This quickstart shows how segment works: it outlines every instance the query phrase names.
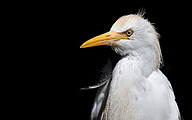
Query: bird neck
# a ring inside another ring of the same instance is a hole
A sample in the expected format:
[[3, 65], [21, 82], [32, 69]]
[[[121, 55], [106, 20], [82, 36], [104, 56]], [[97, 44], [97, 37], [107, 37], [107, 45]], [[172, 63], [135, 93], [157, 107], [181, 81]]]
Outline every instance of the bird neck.
[[116, 88], [115, 86], [117, 86], [117, 88], [122, 87], [123, 88], [122, 84], [123, 86], [124, 84], [124, 88], [129, 87], [129, 88], [133, 87], [137, 88], [142, 88], [146, 81], [145, 80], [153, 71], [157, 70], [157, 66], [156, 68], [155, 65], [154, 61], [149, 53], [143, 54], [135, 52], [133, 52], [128, 55], [123, 57], [116, 65], [113, 71], [112, 76], [113, 77], [112, 82], [112, 86], [115, 90]]
[[[156, 62], [156, 57], [155, 52], [152, 52], [152, 50], [148, 50], [149, 49], [145, 48], [135, 51], [131, 51], [128, 55], [124, 56], [122, 56], [120, 62], [119, 60], [119, 64], [116, 64], [121, 66], [123, 66], [119, 68], [124, 68], [125, 72], [126, 70], [130, 72], [131, 72], [135, 70], [138, 70], [136, 71], [141, 72], [142, 76], [147, 77], [154, 71], [158, 69], [158, 64], [160, 64]], [[126, 66], [126, 68], [122, 67], [125, 66]]]

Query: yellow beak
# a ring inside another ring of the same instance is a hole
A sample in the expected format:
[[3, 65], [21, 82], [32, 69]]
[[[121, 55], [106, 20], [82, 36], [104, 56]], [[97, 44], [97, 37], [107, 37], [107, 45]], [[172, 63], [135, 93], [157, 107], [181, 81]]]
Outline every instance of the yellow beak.
[[102, 34], [91, 39], [83, 43], [80, 47], [80, 48], [84, 48], [96, 46], [105, 45], [110, 45], [116, 43], [121, 39], [128, 39], [128, 36], [127, 38], [126, 34], [121, 33], [117, 33], [113, 31], [109, 31], [109, 32]]

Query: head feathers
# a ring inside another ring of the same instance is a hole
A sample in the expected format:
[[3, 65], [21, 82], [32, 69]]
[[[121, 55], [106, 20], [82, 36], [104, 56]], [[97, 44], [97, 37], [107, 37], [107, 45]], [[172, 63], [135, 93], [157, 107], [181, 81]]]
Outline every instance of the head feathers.
[[[151, 48], [154, 54], [153, 56], [157, 67], [158, 69], [159, 67], [162, 62], [162, 56], [160, 47], [158, 38], [159, 36], [159, 35], [156, 31], [154, 27], [148, 20], [143, 18], [143, 16], [145, 13], [146, 12], [141, 10], [137, 15], [133, 14], [128, 15], [120, 17], [113, 25], [111, 29], [111, 31], [116, 31], [114, 32], [122, 33], [130, 29], [133, 30], [134, 34], [130, 37], [130, 41], [133, 40], [132, 43], [135, 44], [139, 45], [136, 49], [141, 46], [143, 47], [147, 47], [147, 46]], [[131, 44], [131, 42], [129, 42], [127, 47], [128, 49], [132, 47]], [[119, 50], [124, 51], [126, 51], [119, 48], [118, 48]], [[134, 42], [134, 40], [137, 40], [137, 42]], [[142, 43], [143, 45], [143, 46], [141, 45]]]

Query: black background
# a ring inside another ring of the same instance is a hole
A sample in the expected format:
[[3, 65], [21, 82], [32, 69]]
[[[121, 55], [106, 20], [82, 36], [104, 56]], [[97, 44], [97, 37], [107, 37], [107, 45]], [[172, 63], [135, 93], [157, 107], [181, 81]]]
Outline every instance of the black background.
[[48, 32], [44, 35], [48, 36], [48, 40], [44, 39], [44, 41], [40, 46], [44, 47], [42, 51], [39, 54], [40, 59], [38, 63], [42, 64], [40, 70], [46, 70], [40, 73], [42, 77], [38, 84], [39, 89], [36, 101], [41, 107], [36, 109], [39, 111], [47, 111], [42, 114], [48, 117], [67, 119], [77, 119], [88, 120], [90, 115], [92, 105], [96, 91], [96, 89], [85, 91], [79, 89], [90, 85], [95, 81], [99, 79], [100, 71], [106, 63], [108, 58], [112, 58], [114, 61], [118, 60], [118, 55], [107, 46], [101, 46], [83, 49], [80, 49], [80, 45], [89, 39], [93, 37], [109, 31], [114, 22], [123, 15], [136, 14], [141, 9], [145, 9], [146, 13], [144, 16], [157, 28], [157, 32], [161, 35], [160, 42], [164, 63], [161, 70], [168, 78], [172, 85], [178, 106], [182, 115], [185, 120], [189, 120], [189, 113], [191, 106], [191, 92], [190, 85], [191, 79], [190, 75], [191, 71], [191, 52], [190, 48], [191, 44], [191, 35], [190, 31], [191, 25], [189, 13], [190, 8], [185, 7], [187, 4], [176, 3], [159, 1], [148, 2], [142, 1], [89, 1], [73, 1], [69, 3], [57, 3], [45, 5], [40, 13], [40, 17], [45, 17], [44, 21], [41, 21], [43, 25]]

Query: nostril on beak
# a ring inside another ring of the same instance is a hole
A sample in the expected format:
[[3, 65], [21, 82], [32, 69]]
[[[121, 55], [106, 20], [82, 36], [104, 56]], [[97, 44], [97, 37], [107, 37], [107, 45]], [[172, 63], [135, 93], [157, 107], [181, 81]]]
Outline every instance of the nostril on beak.
[[110, 37], [112, 35], [106, 35], [106, 37]]

